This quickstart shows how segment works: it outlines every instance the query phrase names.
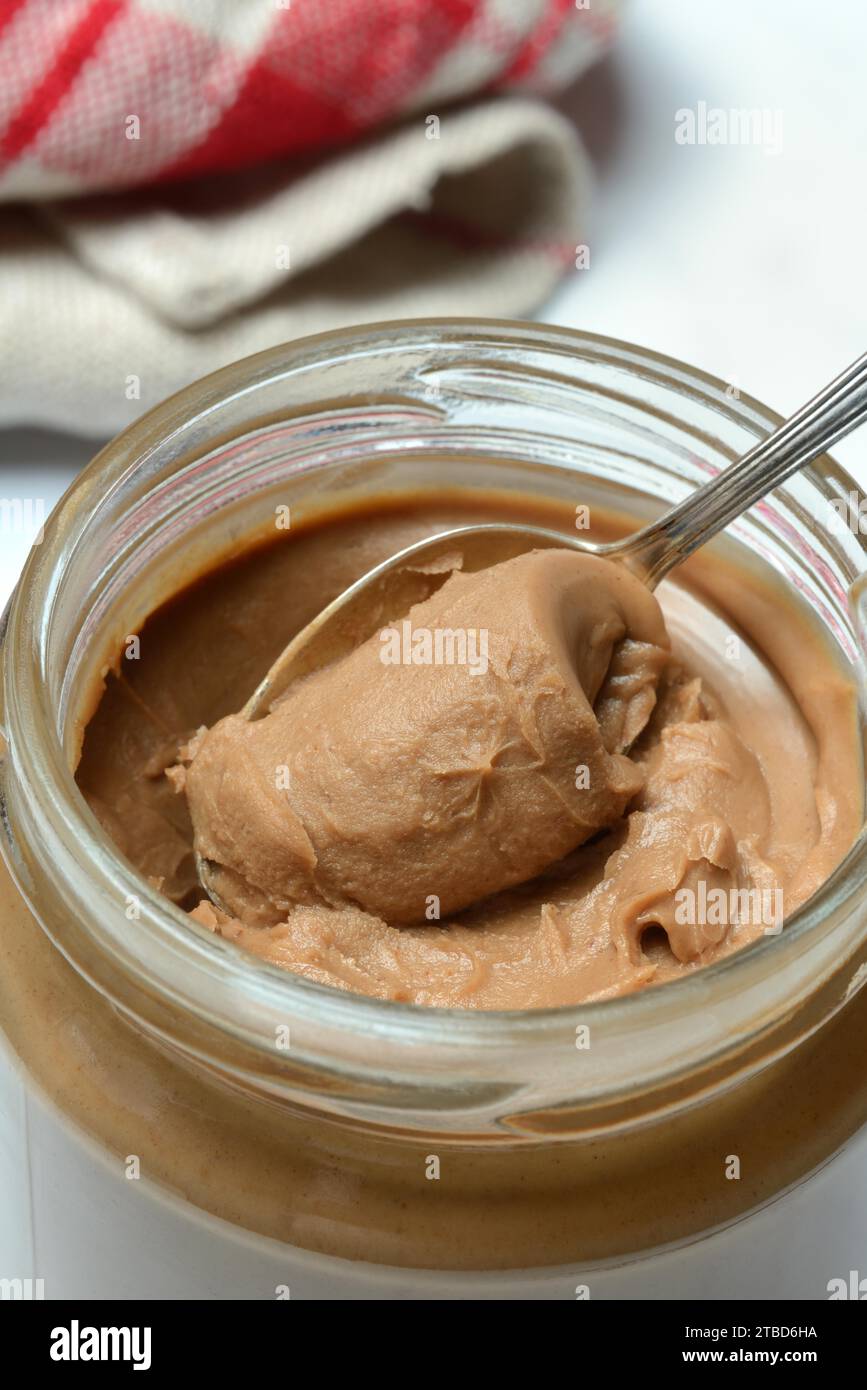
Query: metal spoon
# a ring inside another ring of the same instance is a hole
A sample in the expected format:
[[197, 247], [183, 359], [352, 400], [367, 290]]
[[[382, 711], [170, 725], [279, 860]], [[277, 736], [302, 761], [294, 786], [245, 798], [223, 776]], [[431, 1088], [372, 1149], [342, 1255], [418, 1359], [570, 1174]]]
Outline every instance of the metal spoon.
[[[471, 571], [538, 547], [565, 547], [627, 564], [652, 590], [675, 566], [768, 493], [867, 419], [867, 352], [768, 437], [656, 521], [624, 539], [602, 544], [542, 528], [515, 524], [488, 524], [455, 528], [418, 541], [374, 567], [329, 604], [289, 642], [239, 713], [247, 721], [263, 717], [295, 681], [346, 654], [386, 623], [404, 615], [410, 606], [431, 591], [424, 578], [451, 553], [460, 552], [462, 570]], [[210, 896], [208, 864], [197, 856], [198, 876]]]

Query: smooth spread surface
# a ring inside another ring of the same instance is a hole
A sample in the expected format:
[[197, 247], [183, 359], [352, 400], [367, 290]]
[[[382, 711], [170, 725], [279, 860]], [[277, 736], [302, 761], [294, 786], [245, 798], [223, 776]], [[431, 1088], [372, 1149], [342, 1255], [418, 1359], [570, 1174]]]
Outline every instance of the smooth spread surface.
[[[190, 797], [203, 852], [229, 867], [220, 889], [231, 919], [202, 902], [194, 917], [266, 959], [324, 984], [433, 1006], [539, 1007], [622, 993], [693, 970], [773, 929], [825, 878], [852, 842], [861, 813], [852, 690], [794, 606], [781, 608], [743, 579], [721, 585], [743, 627], [684, 589], [664, 585], [660, 596], [672, 642], [671, 654], [654, 600], [636, 585], [587, 571], [587, 561], [558, 551], [528, 556], [478, 576], [456, 575], [412, 614], [412, 627], [487, 630], [488, 667], [383, 664], [375, 643], [301, 686], [259, 726], [222, 718], [240, 705], [289, 636], [355, 576], [411, 539], [468, 518], [459, 508], [445, 514], [387, 513], [303, 533], [197, 585], [144, 627], [139, 663], [125, 662], [90, 726], [78, 778], [106, 827], [133, 861], [185, 908], [197, 901], [186, 794]], [[185, 772], [172, 771], [179, 751], [199, 726], [217, 724]], [[440, 898], [442, 919], [425, 920], [430, 895]], [[590, 770], [588, 787], [575, 786], [579, 766]]]

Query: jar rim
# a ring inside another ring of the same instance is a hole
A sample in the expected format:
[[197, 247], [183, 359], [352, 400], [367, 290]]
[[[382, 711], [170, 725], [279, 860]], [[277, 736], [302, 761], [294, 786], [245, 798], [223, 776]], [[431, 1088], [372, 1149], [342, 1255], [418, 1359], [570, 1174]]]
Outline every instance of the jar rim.
[[[5, 617], [3, 691], [8, 749], [54, 836], [73, 843], [118, 901], [137, 894], [143, 911], [127, 941], [146, 934], [162, 951], [146, 982], [167, 1000], [248, 1041], [264, 1042], [254, 1014], [261, 1007], [265, 1018], [302, 1016], [327, 1029], [444, 1048], [451, 1053], [561, 1040], [579, 1025], [597, 1025], [622, 1037], [642, 1036], [659, 1022], [695, 1017], [717, 990], [728, 994], [761, 978], [765, 983], [838, 913], [862, 895], [867, 882], [867, 839], [863, 831], [836, 870], [793, 915], [780, 936], [759, 941], [685, 977], [626, 996], [547, 1009], [485, 1010], [431, 1007], [358, 995], [304, 979], [252, 956], [204, 929], [192, 931], [189, 919], [133, 870], [98, 824], [76, 784], [41, 674], [52, 606], [74, 547], [86, 543], [87, 525], [118, 480], [142, 462], [153, 443], [199, 422], [230, 392], [244, 392], [287, 372], [308, 371], [333, 355], [367, 352], [401, 341], [492, 340], [561, 352], [581, 351], [628, 368], [653, 370], [676, 382], [680, 391], [711, 398], [743, 420], [772, 428], [782, 419], [745, 393], [726, 399], [725, 384], [707, 373], [649, 349], [577, 330], [508, 320], [446, 317], [390, 321], [319, 334], [265, 350], [200, 379], [147, 412], [108, 444], [73, 482], [45, 525], [42, 542], [31, 553]], [[243, 1019], [219, 1020], [192, 983], [203, 972], [244, 1001]], [[856, 483], [828, 456], [803, 473], [827, 495], [826, 478], [847, 492]], [[141, 941], [130, 955], [116, 926], [111, 937], [126, 966], [143, 965]]]

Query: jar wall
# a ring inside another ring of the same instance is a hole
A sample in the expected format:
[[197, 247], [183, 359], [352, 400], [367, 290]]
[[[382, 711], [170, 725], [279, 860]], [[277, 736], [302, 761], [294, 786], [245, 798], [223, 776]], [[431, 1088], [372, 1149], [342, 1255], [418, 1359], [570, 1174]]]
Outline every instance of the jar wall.
[[[111, 1172], [120, 1212], [124, 1193], [151, 1193], [153, 1231], [163, 1204], [217, 1240], [262, 1240], [252, 1278], [270, 1281], [275, 1263], [333, 1258], [356, 1261], [333, 1278], [381, 1280], [373, 1265], [498, 1270], [490, 1289], [547, 1287], [561, 1272], [516, 1283], [503, 1269], [592, 1267], [695, 1238], [784, 1192], [843, 1148], [826, 1171], [749, 1221], [781, 1222], [775, 1248], [786, 1257], [810, 1222], [798, 1204], [833, 1173], [853, 1174], [854, 1135], [867, 1117], [864, 1078], [852, 1064], [864, 1024], [865, 908], [853, 892], [864, 872], [860, 861], [846, 866], [821, 922], [735, 973], [712, 975], [697, 991], [595, 1012], [604, 1039], [593, 1086], [576, 1095], [573, 1010], [559, 1019], [449, 1020], [438, 1037], [415, 1014], [341, 1001], [332, 1018], [322, 995], [275, 982], [199, 937], [144, 892], [147, 932], [119, 939], [116, 913], [132, 881], [102, 845], [98, 864], [77, 865], [75, 844], [42, 862], [59, 827], [26, 801], [34, 781], [55, 774], [28, 739], [20, 689], [9, 708], [8, 668], [6, 722], [13, 748], [2, 775], [13, 830], [6, 855], [42, 926], [10, 905], [4, 935], [4, 1020], [16, 1051], [15, 1018], [34, 1006], [28, 974], [38, 953], [46, 983], [40, 1055], [25, 1059], [27, 1074], [50, 1103], [32, 1099], [32, 1127], [53, 1157], [39, 1181], [42, 1232], [64, 1228], [50, 1174]], [[600, 508], [614, 486], [625, 526], [650, 517], [737, 454], [771, 419], [751, 402], [732, 403], [697, 375], [632, 350], [545, 331], [514, 339], [499, 325], [476, 339], [452, 329], [313, 347], [307, 365], [254, 358], [242, 386], [235, 368], [202, 385], [196, 406], [179, 398], [111, 446], [101, 465], [115, 481], [82, 529], [82, 508], [96, 500], [87, 487], [62, 510], [51, 604], [41, 614], [38, 663], [69, 772], [92, 699], [93, 677], [127, 633], [186, 576], [247, 546], [270, 523], [275, 503], [287, 501], [300, 518], [371, 492], [503, 489]], [[798, 588], [861, 683], [860, 625], [847, 597], [864, 566], [860, 537], [827, 537], [815, 523], [822, 499], [846, 483], [829, 464], [747, 519], [713, 549], [714, 563], [736, 557]], [[669, 1280], [706, 1279], [747, 1227], [742, 1224], [681, 1251], [634, 1264], [634, 1288], [657, 1266]], [[288, 1014], [300, 1045], [286, 1065], [262, 1061], [261, 1043]], [[266, 1157], [256, 1185], [228, 1180], [251, 1131]], [[174, 963], [207, 983], [197, 995], [160, 995]], [[165, 1118], [190, 1126], [186, 1166], [162, 1142]], [[22, 640], [44, 573], [13, 614], [13, 642]], [[831, 1222], [828, 1264], [846, 1264], [849, 1228]], [[686, 1153], [703, 1200], [683, 1202], [678, 1183]], [[465, 1215], [484, 1208], [490, 1240], [481, 1254]], [[76, 1090], [55, 1084], [78, 1049], [82, 1061]], [[129, 1182], [121, 1166], [130, 1153], [141, 1158], [144, 1178]], [[732, 1152], [743, 1160], [738, 1181], [723, 1176]], [[446, 1173], [431, 1181], [424, 1171], [432, 1153]], [[10, 1114], [29, 1105], [11, 1085]]]

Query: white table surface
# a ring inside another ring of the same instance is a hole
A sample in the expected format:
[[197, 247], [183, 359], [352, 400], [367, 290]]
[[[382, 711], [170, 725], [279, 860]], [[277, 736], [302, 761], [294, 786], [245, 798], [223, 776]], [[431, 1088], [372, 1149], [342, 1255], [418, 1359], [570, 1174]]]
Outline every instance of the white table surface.
[[[695, 363], [787, 414], [867, 347], [864, 292], [867, 126], [867, 7], [858, 0], [726, 0], [628, 0], [618, 49], [562, 103], [580, 124], [597, 170], [597, 194], [585, 239], [590, 247], [590, 268], [570, 275], [539, 316], [543, 319], [631, 340]], [[39, 496], [49, 508], [100, 442], [20, 429], [0, 431], [0, 497]], [[680, 145], [674, 140], [675, 112], [704, 102], [710, 107], [781, 112], [783, 148], [775, 155], [753, 146]], [[0, 603], [12, 589], [31, 539], [6, 526], [0, 538]], [[867, 486], [867, 430], [837, 446], [835, 454]]]

